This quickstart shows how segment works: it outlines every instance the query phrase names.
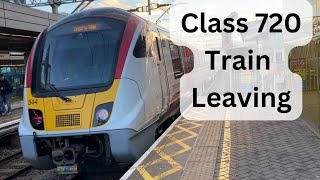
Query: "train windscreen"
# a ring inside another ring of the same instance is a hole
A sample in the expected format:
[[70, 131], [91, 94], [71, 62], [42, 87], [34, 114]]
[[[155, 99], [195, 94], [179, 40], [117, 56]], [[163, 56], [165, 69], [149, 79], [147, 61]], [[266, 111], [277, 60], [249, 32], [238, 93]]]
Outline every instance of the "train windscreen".
[[119, 20], [108, 18], [87, 18], [66, 23], [45, 33], [42, 39], [40, 53], [39, 57], [41, 62], [38, 67], [40, 68], [40, 77], [41, 87], [45, 87], [49, 84], [60, 90], [76, 89], [97, 87], [101, 87], [111, 85], [113, 81], [121, 42], [125, 26], [125, 22]]

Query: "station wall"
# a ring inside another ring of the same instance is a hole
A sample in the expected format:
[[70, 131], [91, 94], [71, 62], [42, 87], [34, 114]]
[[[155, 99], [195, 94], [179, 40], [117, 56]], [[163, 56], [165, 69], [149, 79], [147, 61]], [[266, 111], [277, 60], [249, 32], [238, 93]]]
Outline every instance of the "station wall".
[[[2, 49], [1, 53], [11, 58], [0, 58], [0, 72], [6, 75], [6, 76], [12, 83], [14, 88], [13, 101], [22, 101], [22, 92], [24, 80], [25, 67], [25, 63], [24, 59], [28, 56], [28, 52], [24, 52], [26, 57], [22, 56], [22, 60], [18, 59], [12, 59], [10, 55], [10, 44], [24, 44], [21, 42], [26, 41], [23, 36], [29, 36], [28, 32], [32, 32], [33, 36], [35, 36], [41, 32], [46, 28], [54, 23], [65, 16], [50, 13], [42, 11], [28, 7], [0, 0], [0, 30], [2, 47], [5, 47], [8, 43], [8, 50], [2, 51], [5, 49]], [[24, 49], [30, 49], [32, 44], [32, 40], [30, 45], [26, 42], [25, 45], [29, 45], [30, 47]], [[10, 37], [11, 33], [15, 35], [15, 37]], [[15, 49], [14, 52], [19, 52], [19, 50]], [[30, 39], [35, 40], [32, 38], [28, 38]]]
[[319, 71], [320, 65], [320, 36], [315, 34], [311, 42], [305, 46], [297, 47], [292, 50], [289, 55], [289, 63], [291, 71], [300, 75], [303, 81], [303, 111], [301, 117], [309, 123], [313, 129], [320, 133], [320, 75]]
[[34, 9], [24, 6], [11, 3], [10, 2], [0, 1], [0, 27], [4, 27], [8, 28], [24, 30], [31, 31], [40, 32], [44, 30], [44, 29], [63, 17], [62, 15], [54, 14]]

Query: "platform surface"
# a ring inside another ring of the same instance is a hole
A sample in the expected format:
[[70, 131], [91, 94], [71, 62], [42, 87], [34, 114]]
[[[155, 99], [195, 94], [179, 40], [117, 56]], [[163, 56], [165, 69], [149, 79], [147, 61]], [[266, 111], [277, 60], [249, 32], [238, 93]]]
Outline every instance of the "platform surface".
[[173, 180], [178, 179], [191, 180], [231, 179], [235, 180], [242, 179], [254, 179], [258, 180], [263, 179], [320, 179], [320, 140], [317, 134], [312, 131], [304, 121], [300, 119], [293, 121], [270, 121], [266, 122], [260, 121], [188, 121], [182, 118], [147, 152], [146, 152], [136, 164], [132, 166], [122, 179], [138, 180], [143, 179], [167, 179]]

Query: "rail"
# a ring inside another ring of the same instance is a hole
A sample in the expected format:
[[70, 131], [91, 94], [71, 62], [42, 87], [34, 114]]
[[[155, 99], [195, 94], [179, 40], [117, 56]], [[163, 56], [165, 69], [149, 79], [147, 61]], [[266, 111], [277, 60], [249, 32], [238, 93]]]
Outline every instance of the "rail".
[[0, 161], [0, 179], [3, 180], [7, 180], [14, 179], [27, 172], [32, 168], [30, 164], [25, 162], [22, 157], [22, 153], [21, 150], [18, 150], [17, 152], [1, 160]]
[[22, 119], [20, 118], [9, 122], [8, 122], [0, 124], [0, 138], [13, 134], [17, 133], [18, 128], [20, 120]]

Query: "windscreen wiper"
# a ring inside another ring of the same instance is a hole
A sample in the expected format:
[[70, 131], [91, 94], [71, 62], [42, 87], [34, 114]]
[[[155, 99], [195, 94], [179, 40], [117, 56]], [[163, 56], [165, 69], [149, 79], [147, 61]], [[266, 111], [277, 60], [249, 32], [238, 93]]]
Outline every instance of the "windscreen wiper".
[[73, 101], [71, 99], [60, 94], [58, 90], [56, 90], [58, 89], [54, 87], [56, 86], [48, 82], [50, 75], [51, 65], [49, 64], [49, 60], [50, 44], [47, 49], [47, 53], [44, 61], [42, 61], [41, 65], [44, 66], [44, 75], [45, 83], [44, 83], [46, 87], [48, 87], [51, 91], [55, 93], [56, 95], [57, 96], [65, 102], [69, 102]]
[[65, 102], [71, 102], [72, 101], [71, 98], [69, 98], [60, 94], [58, 90], [56, 89], [54, 85], [50, 83], [46, 83], [46, 86], [50, 88], [52, 92], [54, 92], [59, 98]]

